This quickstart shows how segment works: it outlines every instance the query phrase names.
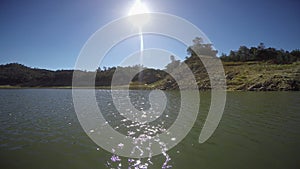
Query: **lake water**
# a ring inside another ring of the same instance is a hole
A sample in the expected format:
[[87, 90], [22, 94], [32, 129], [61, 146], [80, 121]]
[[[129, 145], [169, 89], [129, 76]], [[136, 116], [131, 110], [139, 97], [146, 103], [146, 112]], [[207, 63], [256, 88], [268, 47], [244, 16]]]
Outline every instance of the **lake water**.
[[[167, 152], [171, 159], [168, 164], [177, 169], [237, 169], [277, 169], [287, 168], [292, 169], [300, 168], [300, 92], [227, 92], [227, 102], [224, 114], [219, 126], [211, 138], [203, 144], [198, 144], [198, 138], [209, 107], [210, 99], [210, 92], [203, 92], [201, 96], [200, 114], [194, 126], [185, 139], [171, 150]], [[67, 89], [13, 89], [9, 90], [0, 90], [0, 169], [7, 169], [99, 169], [108, 168], [108, 163], [113, 155], [97, 146], [85, 133], [79, 123], [72, 103], [72, 91]], [[147, 168], [162, 168], [166, 156], [159, 155], [152, 158], [152, 164]], [[98, 103], [109, 102], [110, 97], [103, 97], [110, 92], [103, 90], [96, 90]], [[178, 106], [177, 102], [181, 99], [177, 92], [166, 92], [171, 105]], [[113, 111], [109, 106], [101, 108], [108, 118], [114, 118], [109, 114]], [[134, 91], [133, 98], [139, 101], [137, 93], [148, 93], [143, 91]], [[126, 166], [129, 159], [120, 157], [122, 166]]]

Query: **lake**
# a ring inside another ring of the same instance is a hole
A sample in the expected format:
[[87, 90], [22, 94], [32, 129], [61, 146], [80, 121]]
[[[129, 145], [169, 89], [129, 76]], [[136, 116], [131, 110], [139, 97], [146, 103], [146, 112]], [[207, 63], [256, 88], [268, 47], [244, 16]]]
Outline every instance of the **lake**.
[[[241, 169], [279, 169], [286, 168], [293, 169], [300, 168], [300, 92], [227, 92], [227, 102], [223, 117], [216, 131], [208, 141], [202, 144], [198, 143], [199, 134], [209, 108], [210, 98], [209, 92], [201, 92], [200, 114], [194, 126], [185, 139], [167, 153], [171, 159], [167, 164], [173, 168], [184, 169], [232, 169], [236, 168]], [[112, 154], [102, 149], [89, 138], [82, 128], [77, 118], [73, 105], [72, 90], [66, 89], [2, 89], [0, 93], [0, 169], [7, 169], [99, 169], [112, 167], [117, 168], [111, 161]], [[168, 107], [170, 115], [176, 117], [176, 113], [172, 114], [172, 107], [178, 107], [176, 103], [181, 99], [177, 91], [170, 91], [165, 93], [170, 101]], [[166, 156], [159, 155], [152, 158], [148, 168], [162, 168]], [[96, 90], [96, 96], [99, 104], [110, 102], [109, 91], [103, 90]], [[113, 118], [110, 113], [114, 110], [105, 105], [100, 108], [107, 118]], [[133, 100], [140, 101], [139, 94], [146, 95], [147, 91], [133, 91]], [[120, 157], [123, 169], [128, 163], [128, 158]]]

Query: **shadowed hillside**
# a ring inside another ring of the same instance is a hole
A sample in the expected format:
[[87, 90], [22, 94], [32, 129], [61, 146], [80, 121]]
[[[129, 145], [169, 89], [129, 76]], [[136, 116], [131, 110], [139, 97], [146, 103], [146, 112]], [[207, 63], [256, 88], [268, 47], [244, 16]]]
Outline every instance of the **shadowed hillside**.
[[[10, 63], [12, 64], [0, 65], [0, 86], [5, 87], [64, 87], [68, 87], [72, 86], [72, 79], [74, 70], [61, 70], [53, 71], [42, 69], [32, 68], [16, 63]], [[76, 70], [80, 80], [81, 79], [79, 87], [92, 87], [86, 85], [86, 80], [96, 75], [95, 85], [103, 87], [110, 87], [112, 78], [116, 70], [117, 70], [123, 74], [118, 74], [118, 83], [115, 85], [126, 85], [129, 83], [125, 80], [128, 79], [132, 71], [137, 72], [135, 71], [143, 70], [140, 74], [135, 75], [132, 81], [132, 85], [141, 85], [150, 84], [154, 82], [158, 81], [162, 79], [166, 76], [166, 72], [159, 70], [151, 69], [147, 69], [140, 66], [134, 66], [130, 67], [120, 67], [116, 68], [114, 67], [103, 70], [99, 69], [94, 72], [90, 72], [86, 71]], [[121, 78], [125, 79], [123, 82]]]

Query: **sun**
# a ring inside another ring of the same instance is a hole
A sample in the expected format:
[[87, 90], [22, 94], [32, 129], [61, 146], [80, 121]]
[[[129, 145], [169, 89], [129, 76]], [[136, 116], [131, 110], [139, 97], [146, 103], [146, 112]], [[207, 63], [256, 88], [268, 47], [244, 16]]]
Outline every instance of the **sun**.
[[146, 24], [149, 22], [150, 16], [149, 17], [150, 12], [145, 3], [141, 2], [141, 0], [136, 0], [134, 5], [130, 8], [130, 10], [128, 14], [130, 22], [134, 25], [140, 28], [141, 28]]
[[132, 6], [128, 14], [129, 16], [133, 15], [142, 14], [149, 13], [149, 10], [147, 6], [142, 2], [140, 1], [142, 0], [136, 0], [135, 4]]

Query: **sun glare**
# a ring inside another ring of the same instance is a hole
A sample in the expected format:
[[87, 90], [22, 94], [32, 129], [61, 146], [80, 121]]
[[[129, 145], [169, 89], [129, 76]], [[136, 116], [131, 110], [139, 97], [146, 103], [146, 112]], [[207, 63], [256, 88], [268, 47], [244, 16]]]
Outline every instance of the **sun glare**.
[[142, 0], [136, 0], [135, 4], [133, 5], [128, 14], [129, 16], [134, 15], [140, 14], [149, 13], [149, 10], [145, 4], [140, 1]]
[[145, 3], [144, 3], [140, 0], [136, 0], [132, 7], [131, 7], [129, 12], [128, 14], [130, 22], [134, 25], [140, 28], [142, 28], [149, 20], [150, 16], [148, 15], [150, 12]]

